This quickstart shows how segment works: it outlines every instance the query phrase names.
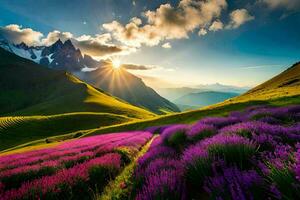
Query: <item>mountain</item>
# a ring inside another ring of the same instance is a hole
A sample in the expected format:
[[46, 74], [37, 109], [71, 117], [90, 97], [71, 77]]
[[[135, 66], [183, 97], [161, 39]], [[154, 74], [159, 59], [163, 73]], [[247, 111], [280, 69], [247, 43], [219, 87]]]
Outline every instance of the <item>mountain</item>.
[[0, 142], [0, 150], [28, 142], [34, 140], [43, 139], [47, 137], [56, 136], [73, 133], [75, 135], [80, 131], [123, 123], [139, 119], [144, 119], [154, 117], [156, 115], [144, 109], [132, 105], [108, 94], [80, 80], [71, 74], [61, 70], [54, 70], [43, 67], [29, 60], [17, 56], [0, 48]]
[[197, 88], [183, 87], [179, 88], [158, 88], [156, 89], [159, 94], [168, 99], [172, 101], [173, 101], [181, 97], [190, 93], [196, 93], [201, 91]]
[[296, 63], [286, 70], [273, 78], [265, 82], [250, 90], [246, 93], [234, 99], [237, 101], [261, 100], [279, 98], [285, 96], [292, 96], [299, 95], [300, 93], [300, 62], [299, 62], [297, 63]]
[[72, 40], [68, 40], [63, 43], [61, 40], [56, 41], [55, 43], [50, 46], [44, 46], [30, 47], [25, 44], [26, 43], [14, 44], [9, 43], [7, 40], [2, 39], [0, 42], [0, 47], [13, 53], [19, 56], [33, 61], [42, 65], [48, 66], [50, 68], [64, 70], [72, 72], [73, 71], [78, 71], [84, 68], [86, 65], [85, 61], [82, 55], [80, 50], [75, 48], [71, 41]]
[[153, 112], [160, 114], [168, 112], [176, 112], [180, 111], [177, 106], [159, 95], [151, 88], [145, 85], [143, 81], [139, 78], [130, 73], [123, 68], [117, 69], [113, 69], [110, 65], [106, 65], [93, 71], [88, 71], [77, 74], [81, 79], [91, 84], [108, 92], [113, 95], [125, 100], [134, 105], [142, 107], [147, 109]]
[[283, 72], [262, 84], [261, 84], [242, 95], [232, 98], [223, 102], [206, 107], [189, 111], [163, 116], [151, 119], [128, 124], [121, 124], [117, 126], [93, 130], [88, 134], [93, 135], [104, 133], [111, 132], [134, 130], [138, 127], [141, 129], [145, 129], [149, 127], [153, 127], [162, 125], [180, 123], [192, 123], [204, 117], [213, 116], [225, 116], [234, 111], [242, 111], [247, 107], [264, 105], [275, 106], [300, 105], [300, 61]]
[[206, 91], [208, 92], [191, 93], [183, 96], [179, 98], [174, 101], [177, 105], [183, 105], [195, 107], [202, 107], [210, 105], [221, 102], [223, 101], [239, 95], [240, 94], [234, 93], [224, 92]]
[[54, 114], [72, 112], [105, 112], [109, 113], [130, 115], [131, 117], [142, 118], [146, 116], [153, 116], [153, 114], [145, 110], [138, 108], [109, 95], [81, 81], [74, 76], [64, 71], [52, 70], [48, 69], [28, 60], [23, 59], [0, 48], [0, 86], [1, 90], [0, 99], [0, 115], [6, 115], [9, 113], [22, 113], [22, 115]]
[[[149, 110], [156, 113], [161, 114], [169, 112], [176, 112], [180, 111], [176, 105], [167, 100], [162, 97], [151, 88], [145, 85], [142, 80], [125, 70], [122, 70], [122, 73], [119, 73], [118, 78], [123, 80], [123, 82], [119, 83], [115, 73], [107, 73], [107, 65], [112, 69], [111, 64], [107, 61], [97, 61], [88, 55], [82, 55], [80, 49], [76, 49], [70, 40], [66, 40], [64, 43], [60, 40], [57, 41], [50, 46], [30, 47], [23, 43], [18, 45], [12, 44], [3, 39], [0, 42], [0, 47], [1, 47], [17, 55], [53, 69], [61, 70], [65, 70], [80, 77], [84, 81], [128, 102], [132, 104]], [[95, 71], [91, 71], [94, 69], [98, 69]], [[98, 81], [101, 80], [101, 85]]]
[[172, 101], [173, 101], [183, 96], [187, 95], [191, 93], [197, 93], [207, 91], [225, 92], [232, 93], [236, 93], [240, 94], [244, 93], [250, 89], [251, 88], [245, 87], [240, 87], [228, 85], [224, 85], [219, 83], [216, 83], [214, 84], [200, 85], [193, 87], [172, 88], [161, 88], [157, 89], [158, 93], [164, 97]]
[[225, 85], [218, 83], [214, 83], [216, 84], [211, 84], [199, 85], [195, 87], [201, 89], [199, 90], [214, 91], [225, 92], [236, 93], [240, 94], [244, 93], [250, 89], [252, 88], [248, 87], [241, 87], [230, 85]]

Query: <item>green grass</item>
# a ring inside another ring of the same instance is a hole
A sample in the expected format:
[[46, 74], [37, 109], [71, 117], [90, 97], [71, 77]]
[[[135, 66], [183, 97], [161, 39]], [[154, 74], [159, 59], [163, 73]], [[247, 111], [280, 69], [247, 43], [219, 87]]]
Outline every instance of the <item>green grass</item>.
[[[29, 96], [34, 104], [30, 105], [22, 109], [5, 114], [6, 116], [31, 115], [50, 115], [76, 112], [76, 114], [56, 115], [56, 117], [47, 116], [14, 118], [13, 122], [7, 122], [12, 119], [2, 119], [4, 129], [0, 127], [0, 150], [9, 149], [14, 150], [33, 145], [47, 144], [45, 138], [48, 138], [47, 142], [53, 142], [70, 139], [77, 137], [109, 133], [134, 130], [142, 130], [148, 127], [153, 126], [180, 123], [192, 123], [204, 117], [211, 116], [225, 116], [233, 111], [242, 110], [247, 107], [252, 106], [261, 105], [282, 106], [294, 104], [300, 104], [300, 86], [299, 82], [300, 70], [300, 65], [298, 64], [272, 79], [241, 96], [210, 106], [195, 110], [158, 116], [144, 109], [133, 106], [107, 94], [81, 81], [75, 77], [64, 72], [51, 71], [26, 60], [19, 58], [18, 65], [4, 65], [0, 58], [0, 85], [2, 90], [9, 88], [17, 84], [19, 89], [14, 94], [16, 98], [9, 98], [3, 93], [0, 94], [0, 115], [3, 111], [2, 108], [7, 109], [14, 110], [16, 106], [21, 106], [17, 103], [13, 104], [13, 108], [9, 108], [10, 104], [2, 100], [5, 99], [13, 102], [18, 102], [18, 97], [23, 101], [24, 96]], [[77, 112], [102, 112], [97, 114], [88, 117]], [[12, 72], [6, 72], [15, 67], [14, 71], [18, 71], [21, 73], [11, 77]], [[37, 77], [34, 70], [42, 70], [38, 75], [44, 74], [45, 78]], [[43, 85], [46, 77], [48, 85], [45, 89], [43, 86], [35, 87], [32, 85]], [[33, 77], [27, 78], [28, 70], [34, 74]], [[30, 96], [32, 89], [36, 95]], [[42, 100], [40, 103], [34, 102]], [[2, 53], [0, 49], [0, 57]], [[18, 79], [25, 79], [21, 81]]]
[[[108, 126], [86, 130], [82, 132], [82, 137], [100, 134], [110, 133], [117, 132], [135, 130], [142, 130], [148, 127], [153, 126], [169, 124], [178, 123], [192, 123], [204, 117], [211, 116], [224, 116], [228, 115], [232, 111], [242, 110], [250, 106], [262, 105], [281, 106], [296, 104], [300, 104], [300, 96], [294, 96], [290, 97], [284, 97], [267, 101], [252, 101], [240, 103], [234, 103], [222, 105], [216, 105], [197, 110], [157, 117], [151, 119], [141, 120], [136, 120], [120, 124], [116, 124]], [[73, 133], [57, 136], [50, 137], [49, 140], [52, 142], [60, 141], [64, 140], [73, 139], [76, 134], [77, 133]], [[23, 145], [20, 145], [8, 150], [14, 150], [19, 149], [30, 146], [46, 144], [45, 140], [39, 140], [35, 141], [29, 142]]]
[[[102, 194], [96, 194], [94, 197], [95, 200], [115, 200], [130, 199], [129, 197], [131, 188], [133, 184], [132, 179], [133, 174], [137, 163], [138, 158], [142, 156], [146, 153], [155, 137], [154, 137], [145, 145], [143, 147], [139, 152], [136, 157], [132, 160], [130, 164], [125, 167], [121, 173], [117, 176], [115, 180], [110, 182], [105, 188]], [[126, 186], [123, 188], [120, 186], [122, 185]]]
[[149, 111], [132, 105], [108, 94], [103, 91], [83, 82], [74, 76], [64, 71], [51, 70], [35, 63], [12, 54], [0, 48], [0, 150], [2, 150], [24, 144], [33, 141], [44, 139], [48, 137], [57, 136], [68, 134], [78, 135], [78, 131], [98, 128], [115, 124], [122, 124], [134, 120], [151, 118], [157, 115]]
[[141, 130], [151, 126], [179, 123], [188, 123], [186, 124], [192, 123], [204, 117], [211, 116], [227, 116], [230, 112], [235, 111], [242, 110], [250, 106], [263, 105], [278, 106], [282, 106], [296, 104], [300, 104], [300, 96], [293, 96], [291, 97], [284, 97], [270, 100], [266, 101], [252, 101], [237, 103], [223, 104], [219, 104], [201, 109], [174, 114], [158, 117], [141, 121], [131, 122], [123, 124], [118, 125], [114, 125], [93, 130], [86, 134], [89, 135], [94, 135], [103, 133], [116, 132], [128, 130]]
[[155, 116], [156, 115], [146, 110], [132, 105], [124, 101], [110, 95], [83, 82], [74, 76], [64, 71], [52, 70], [39, 65], [35, 63], [12, 54], [0, 48], [0, 86], [1, 90], [0, 95], [0, 116], [20, 116], [49, 115], [78, 112], [94, 112], [118, 114], [133, 118], [143, 119]]
[[114, 124], [124, 123], [133, 120], [125, 116], [107, 113], [69, 113], [67, 114], [54, 115], [46, 116], [34, 116], [12, 117], [0, 117], [0, 144], [0, 150], [16, 146], [31, 141], [42, 139], [53, 136], [57, 136], [69, 133], [77, 132], [77, 136], [81, 136], [77, 131], [83, 130], [97, 128], [104, 126], [108, 126]]

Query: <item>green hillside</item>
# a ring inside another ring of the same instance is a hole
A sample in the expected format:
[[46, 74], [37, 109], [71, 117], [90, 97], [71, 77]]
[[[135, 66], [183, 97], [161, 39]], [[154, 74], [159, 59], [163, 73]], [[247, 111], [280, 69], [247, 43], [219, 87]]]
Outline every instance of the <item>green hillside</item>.
[[129, 123], [122, 125], [116, 125], [106, 128], [102, 128], [91, 131], [90, 134], [97, 134], [105, 132], [113, 132], [121, 130], [132, 129], [142, 129], [151, 126], [166, 124], [179, 123], [190, 123], [195, 121], [203, 117], [210, 116], [223, 116], [228, 114], [229, 112], [237, 110], [241, 110], [249, 106], [264, 105], [278, 106], [282, 106], [294, 104], [300, 104], [300, 63], [297, 63], [292, 66], [283, 72], [273, 78], [258, 86], [252, 89], [246, 93], [240, 96], [224, 101], [224, 102], [205, 107], [197, 110], [189, 111], [184, 112], [156, 118], [136, 123]]
[[75, 136], [78, 137], [82, 135], [81, 131], [88, 129], [98, 128], [102, 126], [108, 126], [110, 125], [128, 122], [132, 120], [131, 118], [128, 118], [122, 115], [111, 114], [107, 113], [91, 113], [81, 112], [79, 113], [70, 113], [57, 115], [41, 116], [34, 116], [12, 117], [0, 117], [0, 131], [1, 135], [0, 140], [0, 150], [1, 150], [31, 141], [35, 140], [42, 139], [53, 136], [61, 135], [75, 132]]
[[140, 108], [131, 105], [107, 94], [81, 81], [75, 77], [63, 71], [56, 71], [45, 68], [32, 62], [14, 55], [0, 48], [0, 86], [1, 90], [0, 97], [0, 115], [4, 116], [17, 115], [42, 115], [57, 114], [75, 112], [100, 112], [127, 115], [126, 116], [134, 118], [146, 118], [155, 115], [150, 112]]
[[[256, 91], [256, 95], [261, 97], [261, 100], [255, 100], [255, 98], [250, 95], [255, 89], [251, 90], [244, 95], [225, 101], [221, 103], [199, 109], [191, 111], [181, 112], [183, 113], [170, 114], [163, 116], [158, 116], [153, 118], [142, 120], [135, 121], [131, 121], [120, 124], [116, 124], [105, 126], [98, 128], [91, 129], [84, 132], [84, 136], [94, 135], [99, 134], [113, 132], [125, 131], [132, 130], [139, 130], [147, 128], [147, 127], [161, 125], [177, 123], [191, 123], [196, 121], [204, 117], [211, 116], [224, 116], [233, 111], [237, 110], [241, 110], [247, 107], [251, 106], [262, 105], [281, 106], [295, 104], [300, 104], [299, 81], [295, 81], [291, 84], [283, 85], [281, 84], [284, 83], [288, 80], [294, 77], [294, 80], [300, 75], [299, 65], [294, 65], [293, 67], [287, 70], [278, 76], [257, 87], [261, 89]], [[49, 138], [52, 141], [57, 141], [74, 138], [75, 133], [71, 133], [63, 136], [56, 136]], [[38, 140], [25, 145], [45, 144], [45, 140]], [[269, 94], [273, 91], [278, 91], [276, 96], [261, 95], [259, 91], [264, 91], [263, 95], [264, 94]], [[276, 85], [282, 85], [281, 87], [274, 87], [269, 86], [274, 84], [273, 80], [277, 80]], [[21, 148], [21, 146], [15, 148]]]
[[246, 101], [255, 99], [260, 100], [262, 100], [278, 98], [286, 96], [290, 96], [299, 95], [300, 93], [300, 63], [298, 62], [283, 72], [273, 78], [250, 90], [248, 92], [241, 96], [237, 97], [234, 101]]
[[[105, 133], [122, 131], [131, 130], [139, 130], [147, 128], [147, 127], [161, 125], [177, 123], [191, 123], [196, 121], [204, 117], [211, 116], [225, 116], [232, 111], [241, 110], [247, 107], [260, 105], [281, 106], [296, 104], [300, 104], [300, 89], [299, 87], [300, 81], [293, 81], [293, 84], [283, 84], [290, 80], [296, 80], [300, 75], [300, 65], [297, 64], [272, 79], [257, 87], [256, 88], [260, 88], [260, 90], [256, 90], [256, 96], [260, 97], [261, 99], [256, 100], [254, 96], [251, 95], [255, 88], [244, 95], [239, 96], [223, 102], [214, 105], [191, 111], [182, 112], [182, 113], [171, 114], [164, 116], [159, 116], [155, 118], [140, 121], [136, 122], [130, 122], [122, 124], [117, 125], [113, 125], [92, 130], [88, 131], [85, 135], [93, 135]], [[275, 91], [277, 92], [275, 96], [267, 95], [265, 94], [270, 94]], [[279, 87], [272, 87], [276, 83]], [[54, 140], [58, 140], [61, 138], [53, 138]], [[69, 135], [70, 138], [74, 135]], [[262, 94], [259, 92], [264, 91]]]
[[34, 140], [56, 135], [64, 134], [85, 129], [89, 129], [116, 124], [138, 119], [146, 119], [156, 115], [141, 108], [136, 107], [130, 104], [112, 96], [83, 82], [75, 77], [63, 71], [57, 71], [46, 68], [10, 53], [0, 48], [0, 86], [1, 90], [0, 97], [0, 124], [0, 149], [3, 149]]
[[112, 69], [111, 64], [108, 64], [98, 68], [99, 69], [89, 72], [81, 73], [80, 78], [90, 84], [96, 87], [104, 90], [115, 96], [125, 100], [132, 104], [149, 110], [155, 113], [159, 114], [163, 114], [171, 112], [178, 112], [180, 111], [176, 105], [172, 103], [168, 100], [162, 97], [154, 90], [146, 85], [145, 84], [142, 79], [137, 77], [121, 67], [119, 70]]

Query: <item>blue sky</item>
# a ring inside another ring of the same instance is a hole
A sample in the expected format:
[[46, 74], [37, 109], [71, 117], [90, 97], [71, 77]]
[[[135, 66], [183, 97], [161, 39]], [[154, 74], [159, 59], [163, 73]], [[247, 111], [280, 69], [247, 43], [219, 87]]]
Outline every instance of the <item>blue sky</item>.
[[[179, 17], [187, 15], [189, 10], [184, 7], [179, 8], [179, 3], [183, 4], [184, 1], [133, 0], [99, 0], [79, 1], [57, 0], [48, 1], [44, 0], [38, 1], [29, 0], [25, 1], [7, 0], [0, 0], [0, 25], [2, 29], [11, 24], [20, 25], [19, 29], [29, 28], [43, 34], [36, 43], [51, 43], [46, 38], [49, 32], [57, 31], [71, 33], [74, 40], [83, 41], [79, 37], [83, 35], [90, 36], [83, 39], [94, 44], [105, 45], [109, 47], [106, 56], [121, 60], [121, 62], [150, 66], [148, 70], [135, 70], [131, 72], [143, 77], [146, 82], [152, 86], [159, 87], [191, 86], [201, 84], [222, 83], [243, 86], [254, 86], [282, 71], [295, 62], [300, 60], [300, 39], [299, 35], [300, 29], [300, 4], [298, 0], [253, 0], [249, 1], [243, 0], [214, 0], [221, 10], [211, 18], [198, 21], [199, 17], [189, 19], [181, 22]], [[134, 16], [142, 20], [137, 22], [140, 32], [133, 36], [140, 38], [134, 41], [123, 37], [123, 33], [118, 32], [120, 26], [112, 26], [110, 22], [115, 21], [124, 28]], [[168, 30], [160, 29], [164, 24], [157, 25], [153, 23], [161, 23], [161, 18], [165, 16], [161, 6], [169, 3], [168, 11], [171, 11], [163, 23], [174, 23]], [[161, 31], [155, 41], [150, 38], [145, 38], [146, 25], [151, 25], [156, 32]], [[148, 22], [149, 18], [144, 14], [148, 11], [155, 15], [155, 22]], [[193, 8], [194, 4], [200, 2], [196, 0], [185, 0], [185, 4]], [[214, 22], [222, 22], [221, 28], [210, 28]], [[242, 14], [233, 19], [230, 14], [237, 10]], [[119, 52], [110, 50], [113, 45], [123, 50]], [[199, 29], [205, 29], [208, 34], [198, 35]], [[108, 34], [103, 37], [95, 39], [96, 34]], [[201, 10], [200, 17], [207, 18]], [[110, 24], [109, 28], [105, 28], [102, 24]], [[173, 16], [179, 16], [178, 20]], [[184, 25], [186, 29], [181, 30]], [[97, 57], [97, 52], [93, 55]]]

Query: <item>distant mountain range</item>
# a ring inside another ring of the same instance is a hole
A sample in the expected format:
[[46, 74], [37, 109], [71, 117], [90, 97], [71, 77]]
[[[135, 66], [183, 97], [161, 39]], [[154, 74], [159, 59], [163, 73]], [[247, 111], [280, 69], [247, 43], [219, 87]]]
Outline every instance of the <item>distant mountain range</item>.
[[173, 101], [183, 96], [187, 95], [191, 93], [196, 93], [208, 91], [224, 92], [241, 94], [244, 93], [250, 89], [250, 87], [240, 87], [228, 85], [224, 85], [219, 83], [214, 83], [216, 84], [199, 85], [194, 87], [171, 88], [163, 88], [157, 89], [158, 93], [164, 97], [172, 101]]
[[180, 108], [185, 110], [186, 109], [193, 108], [197, 107], [198, 108], [214, 104], [221, 102], [230, 98], [235, 97], [239, 95], [238, 93], [221, 92], [211, 91], [206, 91], [208, 92], [190, 93], [179, 98], [173, 101], [180, 107]]
[[[80, 49], [76, 49], [70, 40], [65, 41], [64, 43], [60, 40], [57, 41], [50, 46], [46, 46], [30, 47], [23, 43], [15, 45], [8, 42], [4, 39], [0, 39], [0, 47], [19, 56], [33, 61], [37, 63], [48, 67], [52, 69], [61, 70], [65, 70], [79, 77], [84, 81], [132, 104], [149, 110], [156, 113], [160, 114], [168, 112], [176, 112], [180, 111], [177, 106], [166, 99], [162, 97], [151, 88], [146, 86], [142, 80], [125, 70], [121, 69], [119, 72], [111, 70], [111, 66], [108, 61], [100, 61], [94, 60], [90, 55], [82, 55]], [[110, 65], [110, 67], [106, 66]]]

